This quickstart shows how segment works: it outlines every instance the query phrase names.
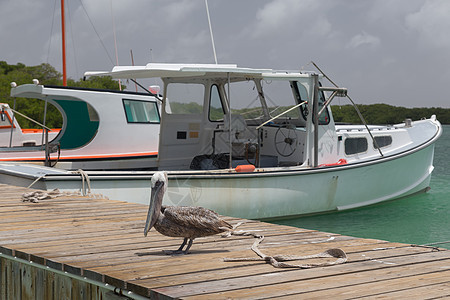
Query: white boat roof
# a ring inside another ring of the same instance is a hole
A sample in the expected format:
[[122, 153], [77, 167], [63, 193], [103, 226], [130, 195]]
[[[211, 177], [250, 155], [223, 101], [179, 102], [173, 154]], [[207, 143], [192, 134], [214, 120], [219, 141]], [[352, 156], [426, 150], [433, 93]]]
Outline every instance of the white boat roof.
[[222, 77], [226, 78], [229, 75], [234, 78], [270, 78], [274, 79], [279, 78], [301, 78], [310, 77], [312, 73], [302, 73], [298, 71], [277, 71], [270, 69], [261, 69], [243, 68], [233, 64], [185, 64], [163, 63], [149, 63], [144, 66], [116, 66], [110, 71], [89, 71], [84, 73], [84, 76], [110, 76], [115, 79], [123, 79], [152, 78], [157, 77], [161, 78], [178, 77]]

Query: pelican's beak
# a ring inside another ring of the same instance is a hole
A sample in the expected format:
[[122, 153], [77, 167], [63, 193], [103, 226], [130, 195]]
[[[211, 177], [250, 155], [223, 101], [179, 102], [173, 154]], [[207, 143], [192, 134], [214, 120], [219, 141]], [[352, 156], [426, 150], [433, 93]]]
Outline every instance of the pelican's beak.
[[148, 236], [146, 235], [156, 222], [159, 215], [159, 212], [155, 211], [157, 209], [156, 204], [156, 198], [159, 192], [163, 186], [165, 184], [162, 182], [156, 182], [155, 186], [153, 187], [151, 191], [151, 195], [148, 212], [144, 231], [144, 236]]

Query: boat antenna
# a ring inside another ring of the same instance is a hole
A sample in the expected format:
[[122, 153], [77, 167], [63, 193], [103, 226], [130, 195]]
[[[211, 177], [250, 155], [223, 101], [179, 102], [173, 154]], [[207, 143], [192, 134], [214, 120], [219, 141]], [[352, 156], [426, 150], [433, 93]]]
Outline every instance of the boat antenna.
[[65, 15], [64, 4], [64, 0], [61, 0], [61, 20], [62, 40], [62, 57], [63, 77], [63, 86], [67, 86], [67, 79], [66, 60], [66, 51], [65, 32]]
[[[377, 142], [374, 138], [364, 118], [359, 109], [356, 105], [355, 103], [347, 93], [346, 96], [352, 104], [356, 111], [360, 119], [364, 125], [368, 132], [371, 138], [377, 149], [382, 157], [384, 156]], [[311, 62], [324, 77], [337, 88], [339, 88], [339, 86], [330, 79], [317, 65], [317, 64], [312, 61]]]
[[205, 0], [205, 3], [207, 15], [209, 27], [211, 38], [212, 45], [215, 62], [215, 64], [218, 64], [216, 53], [214, 40], [212, 28], [211, 23], [209, 11], [208, 4], [207, 0]]

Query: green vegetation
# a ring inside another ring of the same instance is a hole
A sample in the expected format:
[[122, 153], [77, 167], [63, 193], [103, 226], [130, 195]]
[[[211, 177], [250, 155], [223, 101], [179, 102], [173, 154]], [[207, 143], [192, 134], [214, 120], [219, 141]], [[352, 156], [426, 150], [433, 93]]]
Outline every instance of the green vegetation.
[[[14, 65], [9, 65], [4, 61], [0, 61], [0, 103], [8, 103], [12, 109], [14, 104], [14, 99], [10, 97], [11, 82], [15, 82], [19, 85], [32, 83], [32, 79], [38, 79], [41, 85], [62, 85], [62, 75], [54, 69], [51, 65], [44, 63], [37, 66], [26, 66], [21, 63]], [[16, 98], [16, 110], [39, 122], [43, 123], [44, 111], [45, 102], [38, 99]], [[92, 77], [84, 81], [80, 80], [76, 81], [69, 78], [66, 85], [74, 87], [93, 88], [115, 90], [119, 90], [118, 82], [108, 77]], [[62, 125], [62, 117], [57, 108], [49, 104], [46, 119], [46, 125], [51, 128], [60, 128]], [[39, 126], [24, 118], [16, 116], [22, 128], [39, 128]], [[122, 85], [122, 90], [126, 87]]]
[[186, 103], [174, 102], [170, 102], [170, 106], [172, 111], [172, 113], [181, 114], [201, 114], [202, 112], [202, 105], [199, 104], [194, 102]]
[[[200, 104], [193, 102], [186, 103], [174, 102], [170, 102], [172, 113], [181, 114], [202, 114], [203, 108]], [[255, 119], [259, 118], [263, 116], [262, 107], [251, 107], [253, 108], [232, 109], [232, 113], [241, 114], [247, 119]], [[211, 120], [219, 120], [223, 119], [223, 110], [220, 108], [215, 108], [211, 107], [209, 115]], [[281, 106], [279, 107], [269, 107], [271, 115], [275, 116], [285, 111], [292, 106]], [[298, 118], [299, 114], [298, 110], [294, 110], [283, 116], [285, 117]]]
[[[28, 83], [32, 83], [32, 79], [36, 78], [44, 85], [62, 85], [62, 75], [54, 69], [51, 65], [43, 63], [37, 66], [26, 66], [21, 63], [14, 65], [10, 65], [3, 61], [0, 61], [0, 102], [7, 103], [13, 108], [14, 99], [10, 97], [10, 83], [14, 81], [19, 85]], [[434, 113], [442, 124], [450, 124], [450, 109], [446, 108], [408, 108], [392, 106], [385, 104], [374, 104], [372, 105], [357, 105], [368, 124], [390, 124], [401, 123], [407, 118], [414, 120], [425, 118], [429, 118]], [[44, 101], [36, 99], [16, 98], [16, 110], [30, 117], [39, 122], [43, 122], [44, 106]], [[109, 77], [92, 77], [87, 80], [78, 80], [68, 79], [68, 86], [76, 87], [91, 88], [115, 90], [119, 89], [118, 82]], [[354, 107], [350, 105], [345, 105], [341, 106], [331, 106], [335, 121], [344, 123], [361, 124], [361, 122]], [[178, 113], [202, 113], [202, 105], [192, 102], [190, 103], [171, 103], [172, 111]], [[59, 111], [54, 107], [50, 105], [48, 109], [46, 124], [52, 128], [58, 128], [62, 126], [62, 120]], [[261, 109], [249, 108], [235, 111], [242, 114], [247, 118], [256, 118], [261, 116]], [[37, 126], [28, 120], [18, 117], [19, 122], [23, 128], [37, 128]], [[212, 109], [209, 116], [214, 120], [222, 119], [222, 114], [221, 109]], [[280, 107], [276, 110], [270, 109], [274, 116], [289, 108], [287, 107]], [[297, 117], [298, 111], [293, 111], [288, 114], [296, 114], [291, 117]], [[122, 85], [122, 90], [126, 87]]]
[[[444, 108], [412, 108], [398, 107], [385, 104], [373, 104], [371, 105], [358, 105], [358, 108], [368, 124], [377, 125], [402, 123], [407, 118], [414, 120], [418, 120], [424, 118], [430, 118], [434, 113], [438, 120], [443, 124], [450, 124], [450, 109]], [[339, 123], [362, 124], [362, 123], [355, 109], [352, 105], [344, 105], [342, 106], [331, 106], [332, 111], [335, 121]], [[171, 104], [172, 112], [181, 114], [202, 113], [202, 106], [194, 102], [188, 103], [181, 103], [173, 102]], [[262, 116], [262, 112], [260, 108], [243, 108], [245, 109], [233, 110], [233, 113], [241, 114], [247, 119], [258, 118]], [[219, 120], [223, 118], [223, 112], [218, 108], [210, 110], [210, 118], [213, 120]], [[272, 107], [268, 109], [272, 112], [271, 115], [274, 116], [290, 108], [291, 107], [279, 107], [276, 109]], [[287, 114], [291, 117], [298, 118], [298, 111], [294, 111]]]
[[[387, 124], [394, 124], [403, 122], [407, 118], [414, 120], [418, 120], [424, 118], [430, 118], [434, 113], [438, 120], [443, 124], [450, 124], [450, 109], [446, 108], [412, 108], [398, 107], [385, 104], [373, 104], [371, 105], [358, 105], [359, 110], [364, 117], [367, 123], [376, 125]], [[331, 106], [332, 111], [335, 122], [349, 123], [354, 124], [362, 124], [362, 123], [355, 109], [352, 105], [345, 105], [341, 106]]]

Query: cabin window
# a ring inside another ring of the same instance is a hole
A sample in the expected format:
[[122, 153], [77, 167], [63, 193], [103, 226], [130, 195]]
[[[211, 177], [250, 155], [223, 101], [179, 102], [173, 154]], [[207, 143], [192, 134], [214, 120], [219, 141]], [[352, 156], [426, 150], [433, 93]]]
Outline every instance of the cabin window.
[[[259, 83], [262, 89], [262, 94], [258, 94], [258, 84], [253, 81], [232, 82], [230, 88], [230, 104], [232, 113], [242, 115], [247, 120], [247, 124], [254, 125], [259, 124], [263, 121], [279, 115], [296, 105], [296, 100], [287, 81], [269, 80], [261, 80]], [[274, 120], [273, 123], [288, 123], [292, 121], [299, 120], [300, 116], [300, 109], [297, 108], [286, 113]], [[228, 83], [224, 88], [225, 93], [228, 93]], [[294, 122], [296, 125], [298, 122]]]
[[[296, 83], [292, 86], [294, 94], [297, 99], [297, 103], [300, 103], [304, 101], [309, 101], [308, 94], [306, 87], [302, 84], [298, 82], [294, 82]], [[328, 109], [325, 109], [323, 113], [319, 117], [319, 125], [327, 125], [330, 121], [330, 117]], [[325, 95], [322, 90], [319, 92], [318, 111], [322, 109], [326, 101]], [[312, 109], [312, 106], [308, 108], [308, 105], [302, 105], [299, 109], [304, 120], [306, 120], [309, 113], [309, 109]]]
[[[262, 86], [264, 94], [265, 99], [268, 107], [270, 116], [273, 117], [278, 115], [288, 110], [297, 104], [289, 85], [287, 81], [281, 81], [274, 80], [270, 81], [262, 81]], [[284, 122], [284, 121], [288, 122], [290, 120], [298, 120], [300, 116], [300, 108], [296, 108], [286, 113], [279, 117], [279, 121]]]
[[160, 119], [158, 110], [156, 102], [141, 101], [137, 100], [123, 99], [123, 103], [128, 124], [129, 123], [159, 123]]
[[213, 85], [211, 86], [210, 97], [209, 116], [209, 120], [212, 121], [223, 121], [224, 115], [224, 110], [222, 104], [222, 100], [217, 85]]
[[86, 103], [89, 117], [89, 120], [92, 122], [99, 122], [99, 117], [97, 111], [88, 103]]
[[[299, 104], [305, 101], [309, 101], [308, 93], [305, 86], [302, 84], [298, 82], [291, 82], [294, 93], [295, 96], [297, 100], [297, 104]], [[304, 104], [299, 107], [302, 116], [305, 121], [307, 120], [307, 117], [309, 113], [308, 106], [308, 104]]]
[[204, 84], [180, 83], [171, 83], [167, 85], [167, 89], [166, 102], [170, 104], [170, 112], [166, 110], [167, 113], [176, 114], [202, 114], [203, 110], [203, 105], [205, 90]]
[[381, 148], [386, 147], [392, 144], [392, 137], [388, 135], [384, 136], [375, 136], [374, 139], [376, 142], [377, 143], [373, 142], [373, 146], [376, 150], [377, 148], [376, 144], [377, 145]]
[[[323, 113], [319, 116], [319, 125], [325, 125], [329, 124], [330, 120], [328, 109], [325, 109]], [[325, 95], [323, 91], [319, 91], [319, 96], [318, 111], [320, 111], [323, 107], [326, 101]]]
[[366, 138], [364, 137], [358, 137], [354, 138], [346, 138], [345, 141], [345, 154], [347, 155], [351, 155], [359, 153], [366, 152], [368, 149], [368, 143]]
[[227, 82], [224, 86], [224, 90], [227, 95], [232, 114], [239, 114], [243, 116], [247, 120], [253, 119], [256, 120], [262, 118], [264, 114], [258, 94], [256, 89], [255, 82], [250, 80], [248, 81], [231, 82], [230, 87]]

